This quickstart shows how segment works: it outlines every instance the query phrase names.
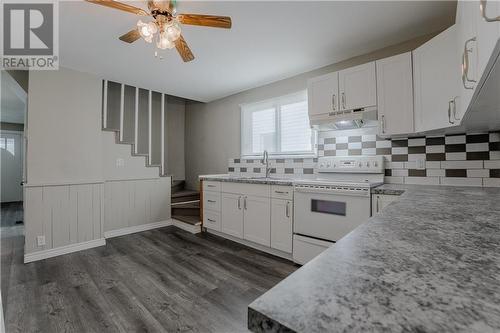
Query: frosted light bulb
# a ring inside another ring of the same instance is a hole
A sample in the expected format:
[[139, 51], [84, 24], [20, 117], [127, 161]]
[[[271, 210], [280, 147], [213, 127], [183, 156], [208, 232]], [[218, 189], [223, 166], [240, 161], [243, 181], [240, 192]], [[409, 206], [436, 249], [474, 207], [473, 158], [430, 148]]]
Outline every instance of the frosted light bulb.
[[165, 32], [161, 32], [157, 42], [157, 47], [160, 49], [171, 49], [174, 47], [174, 43], [171, 42], [167, 37]]
[[173, 24], [167, 27], [165, 31], [169, 40], [169, 41], [173, 42], [177, 40], [180, 36], [181, 34], [181, 30], [179, 26], [175, 21]]

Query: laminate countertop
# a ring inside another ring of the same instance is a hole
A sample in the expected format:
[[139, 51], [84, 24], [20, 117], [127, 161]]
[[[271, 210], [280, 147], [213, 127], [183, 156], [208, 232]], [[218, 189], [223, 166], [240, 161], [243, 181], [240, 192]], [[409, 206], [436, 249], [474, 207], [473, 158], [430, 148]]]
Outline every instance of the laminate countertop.
[[266, 177], [256, 177], [234, 176], [226, 174], [216, 174], [214, 175], [205, 175], [199, 176], [200, 181], [201, 180], [213, 181], [230, 182], [242, 183], [255, 184], [282, 185], [289, 186], [293, 185], [295, 179], [291, 178]]
[[347, 235], [330, 248], [295, 272], [248, 306], [248, 328], [255, 332], [271, 331], [276, 332], [403, 332], [500, 332], [500, 188], [384, 185], [375, 191], [404, 191], [400, 198]]

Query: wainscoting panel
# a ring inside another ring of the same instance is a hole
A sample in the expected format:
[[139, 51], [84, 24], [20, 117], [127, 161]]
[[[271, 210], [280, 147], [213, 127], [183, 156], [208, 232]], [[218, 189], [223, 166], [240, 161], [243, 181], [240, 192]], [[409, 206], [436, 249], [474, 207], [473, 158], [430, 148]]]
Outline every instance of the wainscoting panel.
[[[103, 238], [102, 223], [102, 214], [103, 208], [102, 195], [103, 183], [91, 183], [93, 184], [53, 185], [30, 187], [25, 187], [25, 230], [26, 234], [25, 249], [26, 254], [47, 250]], [[45, 245], [38, 246], [37, 236], [45, 236]]]
[[105, 211], [104, 228], [105, 232], [113, 231], [141, 225], [165, 221], [170, 219], [170, 197], [171, 181], [169, 176], [156, 179], [111, 181], [105, 183], [104, 193]]

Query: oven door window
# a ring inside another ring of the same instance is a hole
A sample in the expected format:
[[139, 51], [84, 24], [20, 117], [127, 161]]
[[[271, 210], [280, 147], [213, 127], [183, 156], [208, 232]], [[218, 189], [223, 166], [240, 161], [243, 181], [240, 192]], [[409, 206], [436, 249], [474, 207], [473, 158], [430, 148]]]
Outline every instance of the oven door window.
[[313, 199], [311, 199], [311, 211], [314, 212], [329, 214], [335, 215], [346, 216], [346, 202], [332, 201]]

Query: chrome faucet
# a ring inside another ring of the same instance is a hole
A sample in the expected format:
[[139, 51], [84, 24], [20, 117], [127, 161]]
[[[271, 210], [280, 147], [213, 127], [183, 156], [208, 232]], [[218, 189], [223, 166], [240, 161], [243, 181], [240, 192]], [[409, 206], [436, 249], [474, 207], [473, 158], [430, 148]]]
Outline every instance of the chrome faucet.
[[263, 154], [263, 158], [261, 162], [261, 163], [266, 166], [265, 173], [266, 178], [269, 178], [271, 169], [269, 166], [269, 159], [267, 150], [264, 150]]

